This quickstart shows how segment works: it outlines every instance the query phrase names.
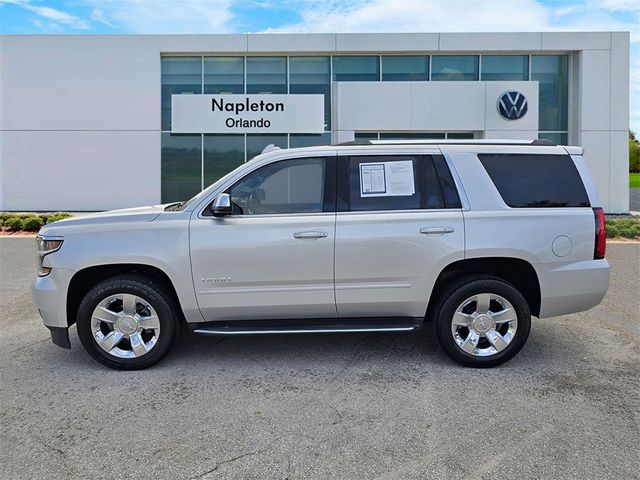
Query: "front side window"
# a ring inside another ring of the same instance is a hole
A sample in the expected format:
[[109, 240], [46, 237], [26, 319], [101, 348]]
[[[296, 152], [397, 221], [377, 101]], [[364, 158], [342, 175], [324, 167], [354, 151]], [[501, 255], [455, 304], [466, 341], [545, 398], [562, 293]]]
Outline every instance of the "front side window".
[[590, 203], [584, 186], [578, 171], [570, 156], [566, 155], [531, 154], [479, 154], [478, 157], [506, 204], [511, 208], [539, 207], [589, 207]]
[[442, 191], [430, 156], [421, 157], [417, 156], [398, 155], [400, 156], [361, 156], [349, 158], [349, 194], [349, 211], [405, 210], [427, 208], [443, 208]]
[[326, 158], [309, 158], [279, 161], [262, 167], [248, 174], [229, 189], [233, 207], [233, 214], [238, 215], [308, 213], [317, 213], [323, 211]]

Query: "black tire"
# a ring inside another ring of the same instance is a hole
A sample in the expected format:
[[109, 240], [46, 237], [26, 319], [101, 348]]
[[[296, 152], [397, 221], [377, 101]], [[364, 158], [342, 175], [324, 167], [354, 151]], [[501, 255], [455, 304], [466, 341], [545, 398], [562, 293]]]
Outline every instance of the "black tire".
[[[505, 363], [516, 355], [524, 346], [529, 335], [531, 323], [531, 316], [529, 307], [523, 295], [513, 286], [500, 278], [484, 275], [475, 275], [462, 278], [453, 282], [443, 289], [432, 311], [434, 316], [433, 326], [435, 334], [440, 345], [451, 359], [464, 366], [478, 368], [489, 368]], [[482, 293], [489, 293], [499, 295], [508, 301], [513, 307], [517, 316], [517, 328], [512, 340], [504, 349], [492, 355], [486, 356], [478, 356], [465, 352], [457, 344], [452, 334], [452, 323], [456, 310], [464, 301], [473, 296]]]
[[[76, 319], [78, 335], [81, 342], [86, 351], [96, 360], [110, 368], [121, 370], [135, 370], [147, 368], [155, 364], [164, 358], [174, 344], [179, 329], [180, 319], [175, 303], [164, 287], [149, 277], [131, 274], [113, 277], [102, 282], [93, 287], [84, 297], [79, 307]], [[156, 344], [145, 354], [135, 358], [122, 358], [109, 354], [99, 346], [92, 332], [91, 323], [93, 312], [100, 302], [112, 295], [121, 293], [133, 294], [145, 300], [156, 311], [160, 326], [160, 332]]]

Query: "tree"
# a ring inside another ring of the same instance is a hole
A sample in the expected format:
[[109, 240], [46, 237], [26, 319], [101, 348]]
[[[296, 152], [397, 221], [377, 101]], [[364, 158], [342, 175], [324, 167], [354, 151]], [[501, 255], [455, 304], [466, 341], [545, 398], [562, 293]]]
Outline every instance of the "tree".
[[629, 129], [629, 171], [632, 173], [640, 173], [640, 141], [638, 141], [635, 132]]

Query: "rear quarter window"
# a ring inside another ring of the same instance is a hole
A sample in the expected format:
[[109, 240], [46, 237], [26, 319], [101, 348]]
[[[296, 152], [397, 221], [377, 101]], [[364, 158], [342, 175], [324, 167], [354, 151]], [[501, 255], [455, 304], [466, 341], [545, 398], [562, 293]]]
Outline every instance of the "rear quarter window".
[[511, 208], [579, 207], [589, 207], [590, 203], [583, 182], [571, 157], [566, 155], [530, 154], [478, 154], [478, 157], [504, 201]]

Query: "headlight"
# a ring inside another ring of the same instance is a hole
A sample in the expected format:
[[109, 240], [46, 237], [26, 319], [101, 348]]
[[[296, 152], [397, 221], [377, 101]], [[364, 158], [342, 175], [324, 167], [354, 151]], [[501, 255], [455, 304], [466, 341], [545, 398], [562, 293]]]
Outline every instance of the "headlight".
[[36, 238], [38, 269], [38, 276], [45, 276], [49, 274], [52, 269], [49, 267], [43, 267], [43, 262], [45, 256], [59, 250], [63, 242], [62, 237], [47, 237], [37, 236]]

